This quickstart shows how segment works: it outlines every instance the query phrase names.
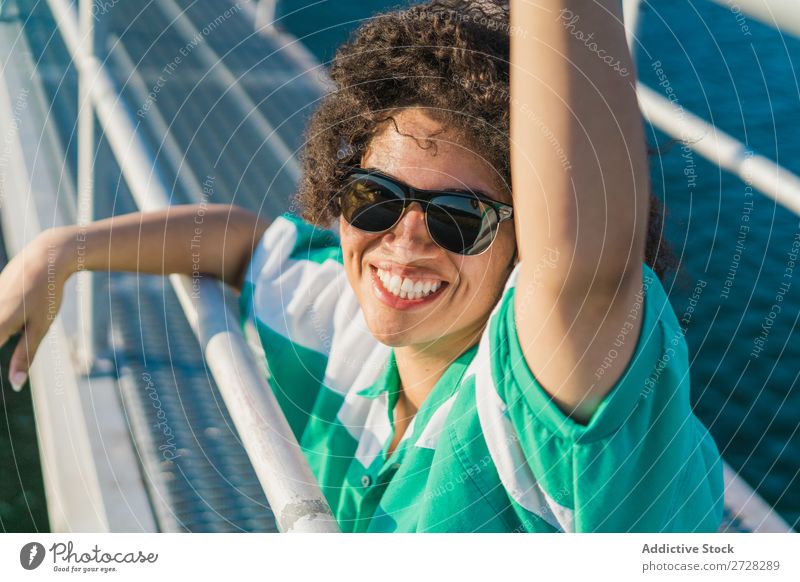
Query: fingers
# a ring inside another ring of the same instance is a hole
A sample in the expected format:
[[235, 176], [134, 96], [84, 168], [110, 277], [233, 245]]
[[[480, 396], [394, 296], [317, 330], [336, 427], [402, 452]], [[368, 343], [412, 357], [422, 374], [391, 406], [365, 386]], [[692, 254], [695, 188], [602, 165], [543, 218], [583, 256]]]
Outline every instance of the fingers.
[[41, 342], [46, 332], [46, 328], [43, 329], [39, 326], [26, 326], [18, 342], [10, 361], [9, 370], [9, 379], [13, 389], [18, 392], [21, 390], [28, 378], [28, 373], [30, 365]]
[[0, 293], [0, 297], [2, 297], [3, 304], [2, 314], [0, 314], [0, 348], [6, 345], [9, 341], [13, 341], [24, 325], [24, 308], [14, 307], [19, 304], [20, 299], [16, 297], [9, 297], [4, 293]]
[[0, 349], [13, 338], [23, 325], [21, 321], [17, 321], [19, 315], [15, 313], [6, 314], [5, 309], [3, 314], [0, 318]]

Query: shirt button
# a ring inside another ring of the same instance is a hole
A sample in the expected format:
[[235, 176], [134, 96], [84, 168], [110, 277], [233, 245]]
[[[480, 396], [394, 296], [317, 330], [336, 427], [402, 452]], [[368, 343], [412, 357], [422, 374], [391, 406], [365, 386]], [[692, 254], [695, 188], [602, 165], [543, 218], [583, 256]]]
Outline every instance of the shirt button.
[[371, 486], [372, 481], [371, 477], [366, 474], [362, 476], [361, 481], [362, 486], [366, 488], [367, 487]]

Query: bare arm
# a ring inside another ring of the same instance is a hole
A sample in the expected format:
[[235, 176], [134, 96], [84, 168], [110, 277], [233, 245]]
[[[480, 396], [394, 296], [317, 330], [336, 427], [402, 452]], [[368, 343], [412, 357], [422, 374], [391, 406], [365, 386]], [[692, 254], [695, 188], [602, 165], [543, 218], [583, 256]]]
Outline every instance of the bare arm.
[[11, 260], [0, 275], [0, 347], [14, 334], [22, 329], [22, 335], [11, 358], [9, 378], [17, 390], [24, 382], [33, 356], [60, 306], [64, 283], [74, 273], [81, 270], [106, 271], [125, 271], [154, 274], [199, 273], [215, 277], [237, 288], [241, 287], [246, 266], [256, 244], [269, 224], [252, 213], [239, 207], [216, 205], [175, 206], [162, 211], [122, 215], [92, 223], [84, 227], [72, 226], [50, 229], [42, 233]]
[[61, 254], [66, 276], [80, 270], [123, 271], [157, 274], [181, 273], [186, 274], [200, 273], [213, 276], [234, 287], [241, 288], [245, 268], [255, 246], [268, 224], [246, 209], [229, 205], [215, 204], [211, 205], [184, 205], [171, 207], [162, 211], [122, 215], [94, 222], [84, 227], [72, 226], [60, 228], [43, 235], [51, 238]]
[[619, 0], [511, 0], [511, 42], [511, 129], [512, 173], [519, 248], [522, 260], [517, 305], [517, 326], [526, 360], [538, 380], [565, 412], [580, 422], [587, 421], [626, 367], [634, 351], [641, 322], [628, 335], [611, 367], [598, 379], [596, 371], [631, 312], [637, 313], [636, 300], [641, 284], [649, 198], [645, 140], [635, 93], [635, 75], [626, 43]]

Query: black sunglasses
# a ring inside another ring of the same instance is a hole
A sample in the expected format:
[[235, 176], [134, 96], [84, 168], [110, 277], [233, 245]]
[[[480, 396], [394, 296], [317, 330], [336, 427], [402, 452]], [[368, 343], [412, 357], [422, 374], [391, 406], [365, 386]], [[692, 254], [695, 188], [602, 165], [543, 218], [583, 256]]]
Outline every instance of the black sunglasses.
[[371, 233], [379, 233], [391, 229], [399, 222], [405, 211], [412, 202], [419, 202], [425, 214], [427, 228], [432, 240], [447, 251], [464, 255], [477, 255], [487, 250], [494, 240], [498, 231], [499, 224], [512, 218], [513, 206], [492, 200], [486, 196], [466, 190], [423, 190], [414, 188], [392, 177], [372, 169], [349, 168], [345, 186], [338, 196], [343, 216], [349, 224], [360, 230]]

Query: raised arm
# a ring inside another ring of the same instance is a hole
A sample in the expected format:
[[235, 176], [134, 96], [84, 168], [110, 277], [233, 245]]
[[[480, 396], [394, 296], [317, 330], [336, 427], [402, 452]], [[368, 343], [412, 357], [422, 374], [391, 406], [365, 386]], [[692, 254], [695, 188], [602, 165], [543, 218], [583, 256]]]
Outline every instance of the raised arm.
[[30, 362], [59, 308], [64, 284], [73, 273], [81, 270], [104, 271], [125, 271], [154, 274], [180, 273], [209, 275], [240, 289], [245, 268], [256, 244], [267, 227], [267, 223], [251, 212], [235, 206], [214, 204], [179, 206], [156, 212], [127, 214], [95, 222], [84, 227], [70, 226], [51, 229], [43, 232], [12, 259], [0, 275], [0, 346], [4, 345], [13, 334], [22, 329], [22, 335], [12, 356], [8, 376], [15, 388], [19, 389], [26, 379]]
[[[516, 323], [525, 358], [533, 374], [562, 410], [580, 422], [587, 422], [598, 405], [623, 372], [633, 354], [641, 323], [635, 316], [639, 313], [649, 197], [645, 139], [635, 92], [635, 75], [626, 42], [619, 0], [511, 0], [511, 157], [517, 236], [522, 261], [516, 301]], [[598, 379], [597, 372], [622, 327], [635, 321], [611, 366]]]

